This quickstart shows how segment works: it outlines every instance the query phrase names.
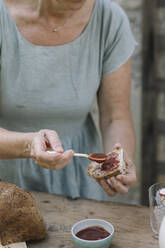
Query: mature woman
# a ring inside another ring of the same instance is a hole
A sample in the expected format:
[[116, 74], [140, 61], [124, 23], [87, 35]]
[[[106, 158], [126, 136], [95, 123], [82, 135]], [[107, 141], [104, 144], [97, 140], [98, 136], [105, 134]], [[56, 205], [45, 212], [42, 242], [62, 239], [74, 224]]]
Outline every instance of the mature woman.
[[[1, 69], [0, 74], [1, 86], [0, 91], [1, 95], [0, 110], [0, 176], [1, 180], [12, 182], [26, 189], [38, 190], [75, 197], [83, 197], [104, 200], [108, 198], [106, 194], [113, 196], [118, 193], [125, 194], [136, 181], [135, 167], [133, 161], [135, 146], [135, 138], [130, 111], [130, 58], [136, 45], [130, 29], [128, 19], [122, 9], [116, 4], [109, 0], [0, 0], [0, 27]], [[101, 151], [100, 140], [90, 110], [96, 96], [97, 96], [100, 116], [100, 127], [102, 135], [104, 151], [109, 153], [118, 142], [124, 147], [126, 154], [125, 159], [127, 163], [127, 175], [114, 177], [109, 180], [102, 180], [98, 183], [86, 175], [86, 169], [89, 163], [87, 159], [73, 157], [73, 152], [90, 153]], [[46, 152], [50, 149], [55, 150], [55, 154]]]

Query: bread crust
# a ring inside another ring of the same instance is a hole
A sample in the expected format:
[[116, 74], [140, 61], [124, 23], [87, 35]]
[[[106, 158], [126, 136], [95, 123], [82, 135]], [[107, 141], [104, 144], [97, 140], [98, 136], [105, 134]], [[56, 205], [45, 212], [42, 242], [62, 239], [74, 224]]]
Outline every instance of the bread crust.
[[115, 152], [117, 154], [119, 162], [119, 167], [114, 169], [115, 170], [109, 171], [102, 171], [101, 168], [102, 164], [94, 162], [91, 162], [87, 168], [87, 172], [88, 176], [89, 176], [95, 179], [107, 179], [111, 177], [116, 176], [120, 174], [124, 174], [126, 173], [126, 169], [125, 162], [123, 158], [123, 149], [121, 148], [119, 148], [112, 151], [113, 152], [106, 154], [109, 155]]
[[39, 208], [32, 195], [27, 191], [20, 188], [13, 184], [1, 181], [0, 184], [0, 237], [2, 245], [7, 245], [13, 243], [22, 242], [32, 240], [39, 240], [44, 238], [47, 236], [46, 225], [40, 213]]

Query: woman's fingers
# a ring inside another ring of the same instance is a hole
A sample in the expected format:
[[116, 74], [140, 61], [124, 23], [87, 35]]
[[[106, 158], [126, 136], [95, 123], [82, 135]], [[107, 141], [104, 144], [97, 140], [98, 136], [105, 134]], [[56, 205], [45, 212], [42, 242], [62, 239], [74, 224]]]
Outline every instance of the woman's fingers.
[[[62, 145], [57, 133], [55, 131], [51, 130], [40, 130], [35, 136], [32, 143], [31, 154], [35, 161], [35, 163], [45, 168], [49, 169], [58, 170], [64, 168], [70, 161], [73, 155], [73, 151], [72, 150], [68, 150], [64, 152]], [[52, 152], [48, 152], [51, 148]]]
[[58, 170], [62, 169], [63, 168], [69, 163], [72, 158], [74, 153], [73, 150], [68, 150], [64, 152], [63, 152], [58, 160], [59, 161], [55, 161], [55, 169]]
[[64, 168], [70, 161], [73, 155], [73, 151], [71, 150], [69, 150], [62, 153], [58, 153], [56, 152], [54, 153], [42, 152], [36, 156], [35, 160], [36, 164], [37, 164], [45, 168], [54, 170], [58, 170]]
[[136, 182], [136, 174], [127, 174], [125, 175], [119, 175], [115, 178], [118, 178], [116, 179], [122, 182], [124, 184], [130, 186], [134, 185]]
[[[108, 195], [112, 197], [118, 193], [123, 195], [127, 193], [128, 193], [130, 187], [136, 183], [136, 170], [135, 166], [133, 162], [129, 157], [125, 150], [124, 149], [123, 157], [124, 155], [124, 160], [126, 164], [126, 174], [124, 175], [120, 175], [113, 177], [110, 178], [106, 180], [100, 180], [98, 181], [101, 186]], [[116, 143], [113, 148], [114, 149], [121, 148], [121, 144], [120, 143]]]
[[99, 182], [102, 187], [107, 194], [107, 195], [111, 197], [117, 194], [118, 193], [122, 195], [127, 194], [129, 190], [130, 187], [136, 183], [136, 173], [134, 164], [132, 162], [128, 162], [126, 175], [119, 175], [115, 177], [112, 177], [106, 180], [102, 180]]
[[48, 130], [50, 131], [46, 133], [46, 137], [49, 142], [49, 145], [51, 149], [56, 151], [59, 152], [64, 152], [61, 142], [57, 133], [57, 132], [50, 130]]
[[110, 184], [106, 179], [101, 179], [97, 180], [97, 181], [106, 193], [107, 195], [111, 197], [115, 196], [117, 192], [116, 191]]
[[128, 163], [130, 164], [127, 164], [126, 174], [124, 175], [117, 175], [116, 177], [112, 177], [107, 181], [111, 182], [112, 185], [118, 193], [122, 194], [126, 194], [131, 186], [133, 186], [136, 182], [136, 172], [134, 164], [131, 162]]
[[121, 148], [121, 144], [120, 143], [116, 143], [114, 146], [114, 150], [115, 149]]
[[42, 152], [40, 151], [45, 151], [47, 148], [46, 139], [44, 133], [40, 132], [37, 132], [39, 133], [35, 133], [37, 134], [35, 135], [31, 145], [31, 156], [35, 158], [35, 156], [36, 154]]
[[127, 193], [128, 193], [129, 187], [129, 186], [124, 184], [120, 181], [118, 180], [114, 177], [110, 178], [109, 180], [114, 188], [117, 192], [123, 195]]
[[111, 178], [106, 180], [107, 179], [104, 179], [98, 180], [98, 182], [103, 189], [106, 193], [108, 196], [112, 197], [116, 195], [118, 193], [122, 195], [126, 194], [127, 192], [128, 194], [129, 187], [126, 187], [128, 186], [121, 183], [121, 182], [115, 179], [115, 177]]

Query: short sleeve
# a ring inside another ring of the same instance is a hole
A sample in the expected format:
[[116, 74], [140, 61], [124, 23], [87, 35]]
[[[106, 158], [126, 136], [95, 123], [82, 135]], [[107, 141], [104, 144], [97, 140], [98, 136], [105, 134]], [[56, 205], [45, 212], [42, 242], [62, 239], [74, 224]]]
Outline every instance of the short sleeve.
[[106, 29], [105, 42], [103, 60], [103, 64], [102, 73], [103, 75], [111, 73], [116, 70], [120, 68], [131, 56], [137, 43], [136, 42], [133, 35], [128, 18], [123, 9], [117, 4], [111, 1], [110, 6], [110, 16]]

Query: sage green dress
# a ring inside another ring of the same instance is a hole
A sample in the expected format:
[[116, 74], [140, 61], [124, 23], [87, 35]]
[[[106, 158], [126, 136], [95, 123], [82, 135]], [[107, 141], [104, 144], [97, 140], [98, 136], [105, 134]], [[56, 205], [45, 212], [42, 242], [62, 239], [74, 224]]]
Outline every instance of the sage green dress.
[[[40, 46], [32, 44], [22, 36], [7, 9], [3, 0], [0, 0], [0, 126], [9, 130], [24, 132], [35, 132], [41, 129], [51, 129], [57, 131], [61, 139], [64, 149], [73, 149], [77, 152], [86, 153], [101, 152], [101, 147], [98, 134], [90, 111], [100, 85], [100, 82], [103, 75], [111, 73], [116, 70], [127, 61], [132, 54], [136, 43], [132, 34], [127, 16], [119, 6], [110, 0], [96, 0], [94, 8], [89, 22], [82, 34], [72, 42], [59, 46]], [[47, 170], [36, 165], [32, 159], [22, 159], [0, 160], [0, 179], [14, 183], [26, 189], [48, 192], [65, 195], [75, 198], [80, 197], [101, 200], [108, 200], [108, 198], [101, 188], [94, 179], [87, 176], [86, 171], [89, 161], [84, 158], [73, 158], [70, 164], [60, 171]]]

